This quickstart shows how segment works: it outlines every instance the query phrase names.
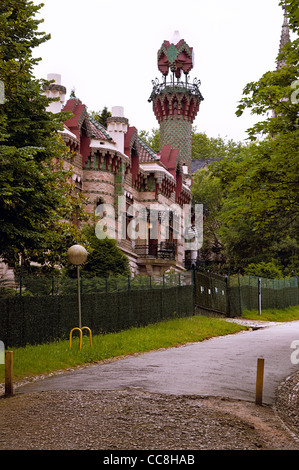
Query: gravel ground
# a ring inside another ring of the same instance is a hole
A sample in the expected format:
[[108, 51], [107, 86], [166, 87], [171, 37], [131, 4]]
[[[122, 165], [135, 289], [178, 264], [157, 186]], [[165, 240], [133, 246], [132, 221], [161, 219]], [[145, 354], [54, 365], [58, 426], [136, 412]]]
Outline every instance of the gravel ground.
[[278, 391], [276, 405], [276, 409], [279, 415], [284, 422], [293, 433], [299, 438], [299, 371], [296, 374], [288, 378], [280, 387]]
[[[120, 391], [54, 391], [18, 394], [5, 399], [0, 385], [0, 450], [169, 450], [299, 450], [299, 372], [289, 378], [279, 387], [275, 406], [258, 406], [250, 402], [210, 397], [162, 395], [131, 389]], [[246, 325], [254, 328], [267, 325], [256, 324]]]
[[299, 450], [298, 390], [299, 386], [299, 372], [296, 376], [289, 378], [280, 388], [276, 407], [257, 406], [253, 403], [209, 397], [161, 395], [132, 390], [118, 391], [56, 391], [14, 395], [14, 397], [0, 399], [0, 450], [156, 450]]

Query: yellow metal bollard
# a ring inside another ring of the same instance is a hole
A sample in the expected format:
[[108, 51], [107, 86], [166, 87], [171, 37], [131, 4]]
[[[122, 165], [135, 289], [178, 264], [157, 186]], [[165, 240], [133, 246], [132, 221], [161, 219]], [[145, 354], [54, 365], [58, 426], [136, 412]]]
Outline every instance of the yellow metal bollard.
[[90, 346], [92, 349], [92, 333], [90, 328], [85, 326], [86, 327], [82, 327], [82, 331], [83, 329], [87, 329], [89, 331], [90, 341]]
[[75, 330], [78, 330], [79, 332], [79, 348], [81, 351], [82, 345], [82, 332], [81, 328], [76, 327], [72, 329], [70, 333], [70, 348], [71, 350], [72, 340], [72, 335]]
[[92, 333], [90, 328], [85, 326], [81, 328], [77, 327], [73, 328], [70, 333], [70, 348], [71, 350], [72, 342], [72, 335], [74, 330], [78, 330], [80, 335], [79, 338], [79, 348], [81, 351], [82, 347], [83, 329], [87, 329], [89, 331], [90, 341], [90, 346], [92, 349]]

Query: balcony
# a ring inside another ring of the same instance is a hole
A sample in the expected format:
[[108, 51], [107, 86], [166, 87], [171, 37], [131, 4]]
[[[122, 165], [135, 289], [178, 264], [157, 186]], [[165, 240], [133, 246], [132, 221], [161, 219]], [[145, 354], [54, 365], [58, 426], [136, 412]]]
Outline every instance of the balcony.
[[187, 75], [185, 82], [179, 80], [175, 80], [173, 75], [173, 80], [170, 82], [166, 82], [166, 76], [164, 82], [160, 83], [158, 79], [152, 80], [153, 89], [150, 97], [148, 100], [148, 102], [154, 101], [155, 97], [161, 94], [166, 91], [178, 92], [186, 92], [199, 98], [200, 102], [204, 99], [199, 89], [201, 82], [196, 77], [193, 81], [193, 83], [189, 83], [189, 78]]
[[153, 243], [141, 245], [135, 245], [135, 251], [139, 258], [158, 259], [175, 260], [175, 256], [176, 248], [175, 244], [170, 242], [165, 241], [158, 243]]

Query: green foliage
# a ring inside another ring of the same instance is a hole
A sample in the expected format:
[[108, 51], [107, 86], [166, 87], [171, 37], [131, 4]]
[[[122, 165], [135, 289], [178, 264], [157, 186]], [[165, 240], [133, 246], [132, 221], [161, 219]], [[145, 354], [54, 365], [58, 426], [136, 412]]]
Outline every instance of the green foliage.
[[[265, 118], [248, 130], [250, 140], [257, 140], [260, 135], [267, 136], [276, 136], [281, 133], [288, 134], [298, 130], [299, 118], [299, 99], [292, 100], [292, 95], [294, 91], [293, 86], [298, 79], [299, 53], [299, 39], [297, 38], [285, 45], [282, 51], [277, 58], [277, 62], [283, 60], [285, 65], [278, 70], [266, 72], [259, 81], [247, 84], [243, 91], [243, 97], [236, 112], [237, 116], [241, 116], [245, 109], [251, 109], [251, 113], [260, 116]], [[298, 33], [298, 22], [299, 0], [290, 0], [286, 2], [281, 0], [280, 5], [286, 5], [289, 21], [290, 28], [296, 33]]]
[[[108, 238], [102, 239], [97, 238], [94, 227], [92, 225], [83, 227], [81, 234], [83, 240], [88, 246], [88, 255], [87, 260], [81, 268], [82, 277], [87, 277], [89, 278], [96, 277], [100, 278], [130, 275], [129, 263], [128, 259], [119, 248], [116, 241]], [[69, 266], [67, 272], [71, 275], [75, 275], [75, 268]]]
[[86, 263], [84, 265], [82, 269], [82, 275], [85, 277], [92, 277], [97, 276], [97, 277], [120, 276], [129, 275], [130, 273], [128, 259], [118, 247], [115, 240], [107, 238], [103, 240], [99, 240], [95, 238], [90, 240], [91, 246], [91, 252]]
[[91, 116], [103, 126], [106, 128], [107, 128], [107, 120], [110, 116], [111, 118], [111, 112], [108, 111], [107, 107], [104, 107], [102, 111], [98, 112], [93, 111], [91, 112]]
[[[204, 133], [198, 133], [195, 127], [192, 131], [192, 159], [219, 159], [227, 157], [231, 157], [239, 154], [244, 145], [245, 144], [235, 142], [231, 139], [227, 140], [227, 141], [219, 136], [218, 138], [210, 138]], [[160, 138], [159, 129], [153, 128], [150, 132], [143, 130], [139, 131], [139, 136], [151, 147], [154, 152], [158, 153], [160, 150]]]
[[145, 131], [146, 130], [141, 130], [139, 133], [139, 137], [147, 143], [154, 152], [158, 153], [160, 150], [160, 136], [159, 129], [153, 128], [151, 132], [151, 135], [150, 133]]
[[70, 179], [71, 173], [64, 168], [63, 159], [69, 156], [67, 149], [59, 134], [67, 114], [59, 113], [55, 115], [44, 110], [49, 103], [43, 91], [48, 82], [35, 79], [33, 75], [33, 67], [39, 60], [32, 57], [33, 49], [49, 39], [49, 35], [38, 31], [41, 21], [35, 18], [41, 7], [26, 0], [2, 0], [0, 7], [0, 77], [5, 87], [5, 103], [0, 106], [0, 211], [1, 215], [0, 226], [0, 235], [1, 257], [13, 264], [18, 262], [20, 253], [24, 262], [35, 256], [41, 261], [52, 263], [59, 262], [59, 252], [78, 236], [76, 226], [68, 224], [62, 220], [72, 220], [76, 214], [77, 220], [84, 218], [84, 201], [81, 196], [72, 194], [73, 186]]
[[[298, 238], [299, 228], [299, 197], [298, 193], [299, 157], [299, 129], [298, 125], [299, 107], [299, 100], [294, 98], [294, 85], [298, 87], [299, 39], [289, 42], [276, 60], [284, 59], [283, 68], [265, 73], [259, 81], [250, 83], [245, 88], [236, 115], [241, 116], [245, 109], [250, 109], [252, 113], [264, 119], [248, 130], [249, 139], [253, 142], [228, 158], [223, 158], [210, 167], [215, 183], [220, 184], [222, 195], [216, 220], [218, 224], [217, 236], [223, 245], [225, 264], [232, 272], [243, 271], [251, 264], [270, 263], [274, 262], [285, 276], [299, 271], [299, 242]], [[298, 32], [298, 0], [286, 2], [291, 30]]]
[[219, 236], [223, 243], [232, 268], [237, 269], [250, 263], [262, 261], [269, 262], [273, 257], [284, 266], [285, 274], [289, 274], [293, 270], [298, 270], [298, 210], [299, 138], [299, 133], [296, 131], [290, 134], [280, 134], [274, 139], [267, 139], [259, 143], [253, 144], [236, 159], [219, 162], [213, 169], [213, 175], [220, 179], [225, 197], [218, 217], [221, 224], [219, 231]]
[[203, 259], [209, 259], [212, 255], [213, 260], [221, 261], [221, 253], [223, 246], [220, 240], [219, 235], [220, 224], [219, 217], [219, 211], [221, 210], [223, 199], [223, 193], [219, 178], [213, 175], [210, 169], [204, 169], [196, 172], [193, 177], [193, 182], [192, 189], [193, 199], [195, 203], [203, 204], [203, 207], [205, 219], [203, 227], [203, 245], [200, 252], [200, 257]]
[[218, 138], [210, 138], [204, 133], [198, 133], [194, 127], [192, 134], [192, 159], [202, 159], [206, 160], [211, 159], [221, 159], [238, 155], [242, 148], [244, 144], [239, 142], [237, 143], [230, 139], [226, 141], [219, 136]]
[[271, 279], [283, 279], [283, 273], [281, 269], [277, 264], [276, 262], [272, 261], [270, 262], [261, 262], [256, 264], [254, 263], [250, 263], [245, 270], [245, 274], [260, 277]]
[[259, 315], [259, 310], [245, 310], [242, 314], [242, 318], [250, 319], [254, 320], [280, 322], [299, 321], [299, 306], [293, 306], [283, 309], [268, 309], [262, 310], [261, 315]]

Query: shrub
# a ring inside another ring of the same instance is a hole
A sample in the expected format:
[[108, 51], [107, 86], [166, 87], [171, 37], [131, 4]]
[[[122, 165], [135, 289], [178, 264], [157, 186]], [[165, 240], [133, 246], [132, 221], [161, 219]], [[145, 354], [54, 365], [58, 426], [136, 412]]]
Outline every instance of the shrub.
[[274, 279], [283, 279], [283, 274], [281, 268], [274, 262], [276, 261], [270, 261], [272, 262], [267, 262], [253, 263], [249, 264], [247, 268], [245, 270], [245, 274], [260, 277]]

